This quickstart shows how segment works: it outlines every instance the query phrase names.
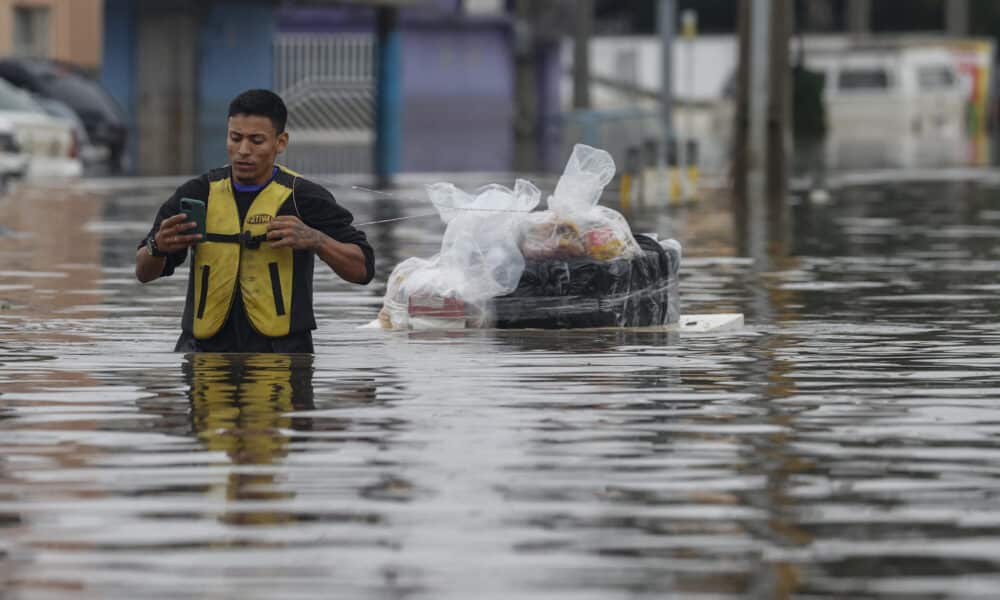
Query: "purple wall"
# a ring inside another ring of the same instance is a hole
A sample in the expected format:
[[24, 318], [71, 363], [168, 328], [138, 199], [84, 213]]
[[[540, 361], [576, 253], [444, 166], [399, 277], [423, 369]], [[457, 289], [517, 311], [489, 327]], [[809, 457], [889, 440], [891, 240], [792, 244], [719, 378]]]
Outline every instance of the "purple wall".
[[501, 26], [485, 24], [469, 24], [461, 30], [430, 26], [408, 28], [403, 37], [403, 90], [404, 98], [402, 167], [404, 171], [510, 171], [513, 154], [513, 69], [510, 34], [504, 22]]
[[280, 7], [276, 12], [278, 30], [282, 32], [298, 32], [302, 33], [313, 32], [341, 33], [356, 32], [374, 32], [374, 10], [367, 7], [292, 8], [288, 7]]
[[[456, 0], [442, 0], [439, 9], [401, 10], [401, 27], [403, 52], [403, 120], [401, 170], [413, 172], [440, 171], [507, 171], [512, 167], [513, 145], [514, 91], [512, 40], [512, 22], [504, 16], [468, 18], [458, 14]], [[374, 9], [361, 7], [285, 8], [278, 10], [279, 31], [341, 33], [374, 31]]]

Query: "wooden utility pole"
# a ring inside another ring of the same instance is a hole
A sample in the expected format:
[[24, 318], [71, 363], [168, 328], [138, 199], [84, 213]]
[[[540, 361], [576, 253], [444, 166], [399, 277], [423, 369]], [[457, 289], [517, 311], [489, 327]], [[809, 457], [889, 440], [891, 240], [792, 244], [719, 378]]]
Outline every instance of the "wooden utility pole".
[[865, 35], [871, 33], [871, 24], [872, 0], [848, 0], [847, 9], [847, 27], [849, 33], [857, 35]]
[[575, 17], [573, 63], [573, 109], [587, 110], [591, 108], [590, 81], [590, 54], [589, 50], [593, 27], [594, 13], [594, 0], [577, 0], [577, 11]]
[[949, 35], [958, 36], [965, 36], [969, 34], [970, 25], [969, 0], [946, 0], [946, 13], [945, 17], [946, 23], [946, 30]]
[[834, 30], [835, 21], [833, 7], [830, 0], [806, 0], [801, 6], [803, 10], [802, 14], [796, 15], [799, 20], [801, 30], [807, 30], [815, 32], [830, 32]]
[[767, 108], [767, 191], [766, 189], [769, 250], [774, 254], [785, 255], [789, 249], [789, 220], [788, 199], [789, 159], [792, 149], [792, 105], [790, 43], [793, 28], [794, 0], [774, 0], [770, 16], [769, 73], [769, 94]]
[[740, 59], [737, 74], [738, 92], [734, 114], [733, 201], [737, 248], [741, 254], [761, 258], [775, 252], [784, 253], [788, 245], [787, 188], [791, 117], [789, 46], [791, 31], [792, 0], [742, 0], [739, 13]]
[[659, 164], [665, 169], [668, 165], [669, 148], [675, 137], [673, 118], [674, 92], [673, 87], [673, 47], [676, 35], [676, 0], [659, 0], [657, 12], [658, 30], [661, 40], [661, 104], [662, 138], [659, 145]]
[[530, 0], [516, 0], [515, 9], [514, 52], [515, 104], [514, 127], [514, 169], [519, 172], [531, 172], [538, 168], [539, 98], [537, 75], [537, 6]]

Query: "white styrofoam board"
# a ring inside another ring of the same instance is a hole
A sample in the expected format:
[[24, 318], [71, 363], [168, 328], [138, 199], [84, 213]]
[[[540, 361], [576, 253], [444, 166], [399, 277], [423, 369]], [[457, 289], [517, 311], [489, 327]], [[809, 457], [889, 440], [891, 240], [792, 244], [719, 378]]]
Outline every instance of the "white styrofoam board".
[[721, 313], [719, 314], [681, 315], [678, 324], [671, 327], [679, 331], [697, 333], [708, 332], [730, 331], [741, 328], [744, 324], [743, 313]]

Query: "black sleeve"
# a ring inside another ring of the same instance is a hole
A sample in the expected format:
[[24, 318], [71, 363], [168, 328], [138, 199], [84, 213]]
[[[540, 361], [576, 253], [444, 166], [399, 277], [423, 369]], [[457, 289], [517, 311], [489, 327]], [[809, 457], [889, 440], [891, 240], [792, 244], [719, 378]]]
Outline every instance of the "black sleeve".
[[329, 191], [313, 182], [299, 178], [295, 182], [294, 201], [286, 202], [279, 214], [297, 214], [300, 219], [309, 226], [319, 230], [339, 242], [354, 244], [360, 247], [365, 257], [366, 277], [362, 283], [367, 284], [374, 276], [374, 252], [364, 233], [351, 225], [354, 219], [350, 211], [338, 204]]
[[[185, 197], [207, 201], [209, 189], [208, 180], [204, 176], [188, 181], [179, 187], [168, 200], [160, 206], [151, 229], [139, 244], [137, 249], [146, 244], [145, 240], [158, 230], [162, 221], [181, 212], [180, 207], [180, 199]], [[173, 274], [176, 267], [184, 263], [187, 256], [187, 249], [174, 253], [167, 253], [166, 262], [161, 276], [169, 276]]]

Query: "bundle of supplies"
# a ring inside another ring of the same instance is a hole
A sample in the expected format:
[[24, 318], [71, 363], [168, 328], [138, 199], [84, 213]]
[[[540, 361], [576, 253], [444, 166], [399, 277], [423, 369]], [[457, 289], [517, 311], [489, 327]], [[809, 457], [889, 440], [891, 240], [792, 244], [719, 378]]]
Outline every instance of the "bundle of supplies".
[[620, 327], [670, 324], [680, 319], [678, 275], [681, 245], [672, 239], [659, 243], [653, 236], [634, 236], [624, 216], [598, 204], [602, 193], [615, 174], [614, 159], [605, 151], [577, 144], [544, 210], [532, 212], [538, 205], [542, 194], [532, 183], [518, 178], [513, 190], [494, 183], [469, 194], [446, 182], [429, 185], [427, 193], [446, 226], [440, 253], [428, 259], [410, 258], [399, 264], [390, 275], [379, 321], [386, 329], [416, 329], [466, 327], [529, 328]]

